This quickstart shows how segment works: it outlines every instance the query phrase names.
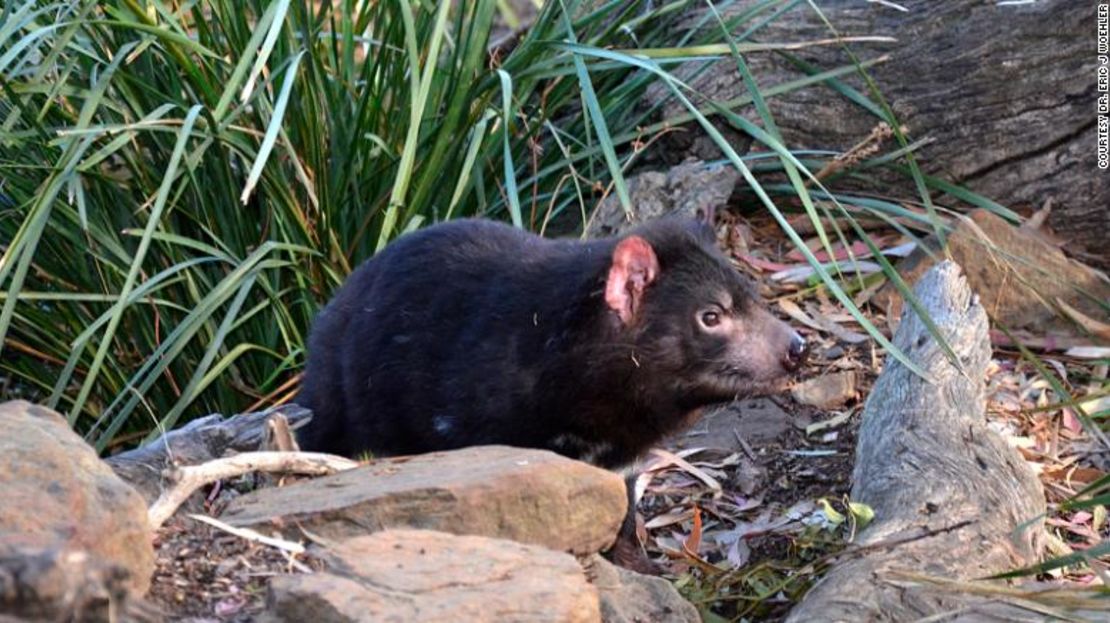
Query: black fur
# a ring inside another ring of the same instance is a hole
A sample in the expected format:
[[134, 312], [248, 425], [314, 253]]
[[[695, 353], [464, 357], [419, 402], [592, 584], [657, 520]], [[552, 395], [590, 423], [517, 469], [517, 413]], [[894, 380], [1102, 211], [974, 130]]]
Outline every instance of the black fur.
[[[647, 240], [658, 259], [659, 275], [646, 289], [639, 312], [626, 325], [606, 303], [605, 288], [618, 238], [589, 241], [543, 239], [508, 226], [481, 220], [452, 221], [407, 234], [358, 268], [316, 320], [309, 342], [309, 358], [298, 402], [314, 411], [314, 419], [298, 436], [303, 448], [352, 456], [368, 450], [377, 455], [408, 454], [485, 444], [543, 448], [610, 468], [625, 465], [688, 421], [700, 407], [758, 390], [787, 372], [777, 365], [798, 337], [764, 311], [751, 287], [716, 249], [711, 229], [694, 222], [666, 218], [631, 232]], [[726, 293], [747, 337], [724, 338], [699, 331], [695, 318], [705, 303], [715, 301]]]

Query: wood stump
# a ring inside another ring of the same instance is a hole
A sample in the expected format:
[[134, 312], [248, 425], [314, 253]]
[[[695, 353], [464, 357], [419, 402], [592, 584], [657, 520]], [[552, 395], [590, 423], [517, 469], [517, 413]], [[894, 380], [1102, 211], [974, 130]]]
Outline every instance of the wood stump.
[[955, 263], [945, 261], [929, 270], [916, 285], [915, 292], [959, 358], [962, 371], [952, 364], [915, 312], [906, 310], [893, 342], [932, 378], [930, 383], [893, 359], [888, 359], [865, 406], [858, 441], [851, 499], [873, 507], [875, 521], [860, 533], [854, 554], [850, 550], [792, 613], [788, 621], [911, 621], [948, 612], [959, 613], [949, 620], [974, 621], [1002, 615], [1005, 620], [1023, 620], [1021, 609], [907, 579], [907, 573], [957, 580], [975, 579], [1038, 562], [1043, 543], [1044, 494], [1037, 478], [1018, 453], [987, 425], [984, 379], [991, 352], [987, 316]]

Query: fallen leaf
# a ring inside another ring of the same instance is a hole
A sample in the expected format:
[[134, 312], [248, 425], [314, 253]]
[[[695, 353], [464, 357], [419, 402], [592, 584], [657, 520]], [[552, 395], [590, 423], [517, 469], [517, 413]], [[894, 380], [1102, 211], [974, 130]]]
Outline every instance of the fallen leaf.
[[697, 553], [700, 547], [702, 531], [702, 525], [700, 509], [695, 505], [693, 508], [693, 527], [691, 532], [683, 544], [684, 551], [691, 556], [698, 557]]
[[[871, 255], [870, 250], [866, 244], [862, 241], [856, 241], [851, 246], [851, 255], [844, 246], [839, 244], [835, 246], [833, 255], [836, 260], [843, 260], [848, 259], [853, 256], [857, 258], [867, 257]], [[805, 257], [798, 248], [788, 252], [785, 258], [796, 261], [804, 261]], [[812, 252], [814, 256], [819, 262], [829, 262], [829, 254], [823, 249], [819, 249]], [[874, 243], [880, 247], [885, 241], [878, 240]]]
[[778, 272], [789, 269], [791, 265], [779, 263], [747, 255], [740, 255], [739, 258], [753, 267], [765, 272]]
[[846, 520], [845, 516], [834, 509], [826, 498], [822, 498], [818, 501], [822, 508], [822, 512], [828, 522], [834, 525], [840, 525]]
[[656, 529], [680, 523], [688, 519], [693, 515], [693, 511], [686, 509], [680, 510], [673, 510], [669, 512], [658, 515], [644, 523], [646, 529]]
[[728, 548], [726, 555], [726, 559], [733, 568], [740, 568], [746, 566], [751, 556], [751, 551], [744, 539], [735, 539]]
[[855, 517], [860, 528], [867, 526], [874, 519], [874, 511], [869, 505], [857, 502], [849, 502], [848, 506], [851, 513]]
[[1071, 357], [1082, 359], [1099, 359], [1110, 358], [1110, 347], [1088, 346], [1075, 346], [1067, 349], [1064, 354]]
[[1084, 429], [1082, 423], [1077, 417], [1072, 409], [1066, 408], [1062, 410], [1063, 419], [1062, 417], [1062, 423], [1065, 428], [1073, 433], [1078, 434]]
[[[786, 283], [801, 283], [816, 275], [816, 269], [807, 264], [788, 267], [772, 274], [769, 280]], [[839, 264], [840, 273], [854, 272], [865, 275], [881, 272], [882, 267], [876, 262], [856, 260], [858, 261], [845, 260], [835, 263], [820, 263], [827, 272], [834, 273], [835, 265]]]
[[675, 465], [700, 480], [712, 489], [715, 494], [719, 494], [722, 488], [719, 482], [711, 477], [702, 470], [694, 466], [676, 454], [662, 449], [657, 448], [652, 450], [652, 453], [662, 458], [663, 460], [662, 464], [655, 464], [651, 466], [650, 470], [657, 471], [671, 465]]
[[824, 328], [813, 319], [808, 316], [796, 303], [788, 299], [781, 299], [776, 303], [780, 309], [793, 319], [802, 324], [818, 331], [824, 331]]
[[851, 344], [857, 344], [865, 342], [871, 339], [867, 335], [848, 330], [842, 327], [834, 321], [815, 309], [811, 308], [807, 304], [807, 310], [811, 317], [821, 326], [822, 330], [826, 331], [832, 334], [842, 341]]
[[815, 433], [840, 426], [850, 419], [851, 412], [839, 412], [834, 417], [818, 422], [814, 423], [806, 427], [805, 431], [807, 436], [811, 436]]

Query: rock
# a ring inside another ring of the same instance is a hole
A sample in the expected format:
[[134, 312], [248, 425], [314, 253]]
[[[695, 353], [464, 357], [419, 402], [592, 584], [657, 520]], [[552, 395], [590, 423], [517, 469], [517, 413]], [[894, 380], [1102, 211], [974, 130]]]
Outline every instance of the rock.
[[288, 530], [289, 538], [301, 538], [301, 528], [326, 539], [340, 540], [383, 529], [408, 527], [509, 539], [578, 554], [591, 554], [612, 545], [624, 517], [627, 505], [625, 485], [620, 475], [546, 451], [494, 446], [486, 446], [407, 457], [378, 460], [367, 466], [279, 488], [262, 489], [232, 500], [221, 519], [239, 527], [271, 524]]
[[672, 212], [677, 212], [697, 217], [707, 215], [725, 207], [740, 177], [739, 172], [730, 165], [711, 165], [696, 160], [683, 163], [665, 172], [645, 172], [628, 178], [627, 182], [631, 201], [634, 211], [630, 222], [626, 216], [617, 195], [613, 193], [605, 199], [591, 217], [586, 234], [593, 238], [617, 234], [636, 224], [649, 221]]
[[[1082, 289], [1097, 300], [1110, 301], [1110, 283], [1103, 275], [1066, 257], [1062, 251], [1046, 242], [1036, 233], [1016, 228], [983, 208], [970, 212], [970, 220], [960, 220], [948, 238], [948, 255], [963, 268], [969, 285], [978, 296], [991, 319], [1012, 329], [1026, 328], [1042, 330], [1065, 324], [1053, 307], [1058, 297], [1066, 304], [1095, 319], [1108, 319], [1100, 305], [1078, 291]], [[910, 286], [936, 262], [919, 248], [897, 265], [901, 275]], [[875, 295], [874, 302], [888, 309], [888, 318], [900, 318], [902, 302], [897, 290], [888, 283]], [[930, 239], [925, 243], [936, 249], [936, 239]]]
[[63, 418], [51, 410], [22, 401], [0, 403], [0, 546], [59, 552], [67, 557], [81, 552], [107, 567], [120, 567], [129, 575], [125, 585], [137, 595], [145, 594], [154, 566], [154, 555], [145, 503], [137, 492], [117, 477], [86, 443], [71, 430]]
[[271, 621], [324, 623], [367, 622], [499, 622], [503, 621], [556, 622], [593, 622], [600, 621], [598, 591], [590, 585], [579, 563], [568, 554], [505, 540], [475, 536], [459, 536], [427, 530], [389, 530], [336, 543], [324, 556], [330, 569], [324, 574], [276, 576], [270, 586], [268, 616]]
[[596, 588], [600, 598], [601, 620], [607, 623], [644, 623], [657, 621], [671, 623], [699, 623], [701, 618], [695, 607], [681, 596], [671, 583], [659, 577], [648, 576], [616, 566], [599, 556], [593, 555], [585, 562], [592, 583]]
[[804, 380], [796, 384], [791, 390], [792, 396], [797, 402], [826, 410], [840, 407], [857, 396], [857, 377], [854, 371], [842, 371]]
[[44, 623], [59, 621], [104, 622], [121, 620], [132, 622], [161, 620], [160, 613], [151, 605], [134, 598], [128, 586], [130, 572], [121, 566], [96, 560], [86, 552], [24, 547], [0, 544], [0, 621], [40, 621]]

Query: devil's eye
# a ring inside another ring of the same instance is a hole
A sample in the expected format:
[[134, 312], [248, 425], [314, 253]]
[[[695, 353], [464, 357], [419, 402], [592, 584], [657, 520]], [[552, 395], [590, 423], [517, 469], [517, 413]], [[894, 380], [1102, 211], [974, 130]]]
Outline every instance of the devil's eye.
[[721, 320], [721, 317], [719, 312], [712, 310], [701, 312], [700, 320], [703, 325], [708, 328], [714, 327], [720, 324]]

